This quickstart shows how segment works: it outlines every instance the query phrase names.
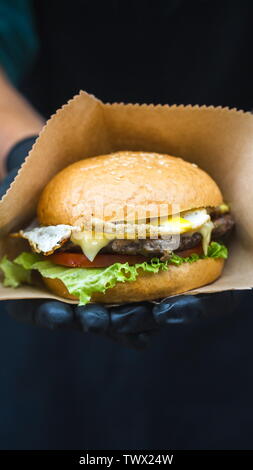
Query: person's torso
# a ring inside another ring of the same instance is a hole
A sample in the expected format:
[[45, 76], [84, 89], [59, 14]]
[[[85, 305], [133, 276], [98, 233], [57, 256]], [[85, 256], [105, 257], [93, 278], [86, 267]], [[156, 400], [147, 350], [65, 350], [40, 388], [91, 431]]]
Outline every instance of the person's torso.
[[36, 65], [24, 84], [23, 89], [45, 115], [49, 115], [81, 89], [88, 91], [104, 101], [112, 101], [181, 104], [199, 104], [232, 106], [250, 110], [253, 106], [253, 95], [252, 88], [253, 68], [251, 57], [253, 42], [252, 22], [253, 18], [253, 3], [248, 1], [241, 3], [234, 1], [204, 1], [190, 2], [182, 0], [148, 2], [143, 0], [124, 2], [117, 1], [95, 2], [80, 0], [55, 2], [34, 0], [35, 12], [40, 41], [40, 51]]

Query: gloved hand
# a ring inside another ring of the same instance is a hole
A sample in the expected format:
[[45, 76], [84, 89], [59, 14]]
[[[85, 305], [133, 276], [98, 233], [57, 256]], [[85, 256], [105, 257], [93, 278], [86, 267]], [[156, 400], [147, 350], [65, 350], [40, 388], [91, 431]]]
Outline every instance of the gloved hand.
[[[142, 348], [147, 345], [151, 336], [158, 332], [160, 328], [166, 325], [184, 324], [227, 312], [231, 313], [236, 308], [242, 297], [238, 291], [229, 291], [223, 293], [197, 296], [185, 295], [173, 297], [160, 302], [145, 302], [123, 305], [115, 307], [108, 307], [98, 304], [89, 304], [83, 307], [75, 306], [63, 302], [55, 301], [27, 300], [7, 301], [7, 310], [15, 319], [52, 329], [66, 328], [78, 330], [84, 332], [92, 332], [106, 336], [125, 345], [136, 348]], [[0, 197], [4, 194], [15, 175], [36, 138], [35, 136], [18, 143], [11, 151], [7, 160], [8, 176], [2, 183], [0, 187]]]
[[229, 291], [220, 293], [194, 296], [186, 295], [171, 297], [160, 302], [144, 302], [128, 304], [115, 307], [107, 307], [100, 304], [89, 304], [85, 306], [78, 306], [56, 301], [27, 300], [7, 301], [7, 311], [17, 320], [52, 329], [72, 329], [84, 332], [91, 332], [108, 337], [122, 344], [138, 349], [144, 348], [148, 345], [150, 337], [154, 335], [162, 327], [167, 325], [184, 324], [191, 323], [227, 313], [231, 313], [239, 304], [243, 297], [243, 292]]

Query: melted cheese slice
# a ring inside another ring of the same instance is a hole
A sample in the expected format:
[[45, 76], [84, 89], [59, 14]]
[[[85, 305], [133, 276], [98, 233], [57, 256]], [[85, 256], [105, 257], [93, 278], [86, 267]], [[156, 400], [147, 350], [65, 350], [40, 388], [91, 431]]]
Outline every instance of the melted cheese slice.
[[214, 227], [214, 224], [210, 221], [206, 223], [202, 226], [202, 227], [198, 229], [198, 231], [202, 236], [202, 246], [204, 254], [207, 255], [208, 251], [208, 247], [210, 243], [211, 237], [211, 233]]
[[102, 248], [106, 246], [113, 239], [119, 238], [138, 239], [139, 233], [139, 229], [142, 225], [147, 234], [152, 238], [153, 233], [153, 238], [158, 235], [176, 235], [198, 230], [202, 235], [202, 242], [204, 254], [207, 254], [207, 249], [210, 241], [211, 233], [213, 226], [212, 222], [209, 222], [210, 218], [205, 209], [198, 209], [200, 210], [188, 211], [182, 214], [182, 218], [179, 214], [171, 217], [164, 217], [159, 219], [151, 220], [149, 224], [136, 225], [136, 231], [134, 228], [134, 224], [130, 224], [129, 230], [125, 225], [122, 224], [122, 231], [117, 230], [117, 233], [105, 233], [107, 232], [97, 234], [90, 232], [83, 231], [71, 234], [71, 241], [80, 247], [89, 260], [92, 261]]
[[83, 252], [87, 258], [92, 262], [100, 250], [104, 247], [110, 242], [111, 238], [110, 239], [103, 234], [99, 234], [99, 235], [100, 236], [95, 238], [93, 233], [91, 232], [81, 231], [83, 232], [73, 232], [71, 236], [71, 241], [76, 245], [80, 246]]

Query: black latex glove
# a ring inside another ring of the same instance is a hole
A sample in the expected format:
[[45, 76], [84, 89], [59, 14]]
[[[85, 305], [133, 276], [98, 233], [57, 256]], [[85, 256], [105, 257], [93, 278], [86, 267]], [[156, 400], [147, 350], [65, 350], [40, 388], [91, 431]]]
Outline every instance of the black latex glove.
[[32, 136], [18, 142], [10, 151], [6, 161], [6, 166], [8, 173], [5, 179], [1, 182], [0, 189], [0, 200], [6, 192], [10, 184], [16, 176], [20, 167], [24, 161], [29, 152], [37, 137], [38, 136]]
[[98, 304], [89, 304], [85, 306], [76, 306], [57, 301], [25, 300], [7, 301], [7, 310], [15, 319], [51, 329], [73, 329], [85, 332], [91, 332], [106, 336], [125, 345], [136, 348], [144, 348], [148, 343], [150, 338], [162, 327], [170, 325], [191, 323], [224, 314], [225, 312], [230, 313], [236, 308], [243, 297], [243, 293], [235, 291], [226, 291], [228, 292], [195, 296], [191, 295], [183, 295], [169, 298], [159, 303], [146, 302], [127, 304], [116, 307], [108, 307]]
[[[240, 301], [241, 297], [240, 292], [234, 291], [230, 291], [219, 294], [205, 295], [196, 296], [184, 295], [170, 298], [159, 303], [145, 302], [130, 304], [107, 308], [99, 304], [91, 304], [81, 307], [57, 301], [25, 300], [7, 301], [7, 310], [15, 319], [54, 330], [62, 328], [74, 329], [84, 332], [91, 332], [106, 336], [125, 345], [136, 348], [142, 348], [147, 345], [150, 337], [166, 325], [183, 324], [210, 317], [234, 310]], [[10, 152], [7, 161], [7, 166], [9, 173], [7, 177], [0, 186], [0, 197], [4, 194], [35, 140], [36, 136], [18, 143]]]

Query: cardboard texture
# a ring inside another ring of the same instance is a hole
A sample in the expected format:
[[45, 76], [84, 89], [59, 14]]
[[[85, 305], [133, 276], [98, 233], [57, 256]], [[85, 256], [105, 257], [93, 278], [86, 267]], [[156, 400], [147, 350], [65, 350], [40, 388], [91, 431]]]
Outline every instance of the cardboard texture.
[[[248, 289], [253, 287], [253, 220], [250, 214], [253, 201], [253, 116], [249, 113], [221, 107], [149, 105], [143, 104], [103, 103], [93, 96], [82, 91], [55, 113], [46, 124], [10, 188], [0, 202], [0, 256], [7, 254], [11, 258], [21, 251], [22, 240], [9, 240], [8, 233], [23, 227], [35, 216], [38, 199], [42, 190], [48, 181], [60, 170], [71, 163], [84, 158], [120, 150], [144, 150], [171, 154], [197, 164], [211, 175], [221, 188], [225, 201], [230, 203], [236, 222], [236, 232], [230, 244], [230, 255], [221, 278], [212, 284], [192, 291], [191, 294], [213, 292], [235, 289]], [[16, 289], [4, 287], [0, 284], [0, 299], [37, 298], [58, 298], [41, 287], [22, 286]]]

